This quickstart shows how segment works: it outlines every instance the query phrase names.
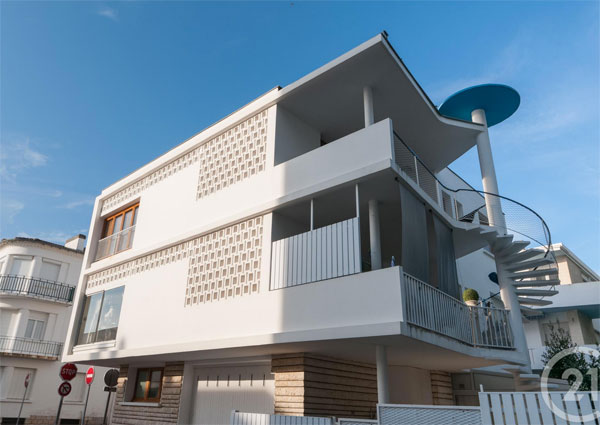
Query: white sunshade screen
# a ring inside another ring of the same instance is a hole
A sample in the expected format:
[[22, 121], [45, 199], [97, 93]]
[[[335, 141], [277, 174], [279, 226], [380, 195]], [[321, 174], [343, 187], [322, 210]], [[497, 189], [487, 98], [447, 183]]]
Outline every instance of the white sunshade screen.
[[25, 276], [29, 276], [31, 268], [32, 260], [23, 258], [14, 258], [12, 264], [11, 271], [10, 275]]
[[41, 269], [40, 274], [40, 278], [46, 280], [57, 282], [59, 277], [60, 271], [60, 264], [43, 260]]

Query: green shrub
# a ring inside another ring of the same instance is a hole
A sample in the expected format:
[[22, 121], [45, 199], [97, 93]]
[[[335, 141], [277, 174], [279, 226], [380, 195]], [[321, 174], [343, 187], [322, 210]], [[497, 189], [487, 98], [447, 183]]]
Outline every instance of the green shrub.
[[478, 292], [474, 289], [470, 288], [464, 290], [463, 295], [463, 299], [465, 302], [468, 301], [477, 301], [479, 300], [479, 296]]

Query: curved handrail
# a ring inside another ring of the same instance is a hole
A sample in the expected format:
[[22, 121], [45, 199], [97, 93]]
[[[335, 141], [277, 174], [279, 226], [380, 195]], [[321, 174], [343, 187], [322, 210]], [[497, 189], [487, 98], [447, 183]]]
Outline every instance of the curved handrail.
[[[505, 196], [500, 195], [476, 189], [466, 183], [471, 188], [453, 188], [449, 187], [438, 178], [421, 159], [411, 147], [407, 145], [394, 129], [393, 133], [395, 137], [418, 163], [418, 166], [423, 168], [430, 177], [435, 180], [439, 186], [449, 192], [455, 193], [464, 192], [470, 192], [499, 198], [522, 208], [535, 216], [541, 225], [543, 237], [538, 236], [532, 237], [524, 231], [514, 229], [506, 225], [504, 229], [514, 234], [518, 234], [536, 243], [545, 248], [544, 258], [550, 257], [553, 263], [556, 264], [556, 259], [554, 254], [551, 249], [552, 243], [551, 235], [549, 227], [543, 218], [536, 211], [520, 202]], [[485, 203], [467, 214], [460, 217], [456, 213], [458, 221], [473, 214], [473, 220], [476, 213], [487, 205]], [[419, 171], [415, 165], [415, 180], [418, 185], [422, 187], [419, 183]], [[396, 157], [398, 165], [402, 166]], [[537, 238], [544, 239], [543, 243]], [[439, 199], [437, 203], [443, 203]], [[483, 226], [487, 223], [479, 223]], [[535, 271], [538, 267], [533, 268]]]

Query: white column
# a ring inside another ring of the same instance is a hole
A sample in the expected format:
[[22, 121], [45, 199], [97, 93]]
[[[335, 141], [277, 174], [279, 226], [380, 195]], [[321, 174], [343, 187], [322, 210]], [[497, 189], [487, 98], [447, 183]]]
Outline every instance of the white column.
[[[497, 179], [494, 165], [485, 112], [482, 108], [472, 111], [472, 121], [476, 123], [484, 125], [485, 129], [477, 137], [477, 148], [484, 191], [493, 194], [499, 194]], [[502, 234], [506, 234], [506, 226], [504, 217], [502, 213], [500, 198], [490, 195], [484, 195], [486, 204], [486, 209], [490, 225], [500, 227]]]
[[374, 123], [374, 116], [373, 97], [372, 90], [370, 86], [365, 86], [363, 89], [364, 114], [365, 122], [365, 127], [368, 127]]
[[523, 322], [517, 295], [512, 280], [506, 277], [507, 273], [500, 261], [496, 260], [496, 265], [498, 281], [500, 289], [500, 295], [505, 307], [509, 312], [509, 319], [514, 341], [515, 348], [521, 355], [525, 364], [523, 369], [527, 373], [531, 373], [531, 365], [527, 342], [524, 330]]
[[380, 234], [380, 226], [378, 202], [377, 200], [369, 200], [368, 204], [369, 208], [369, 232], [370, 236], [371, 268], [373, 270], [381, 269], [382, 265]]
[[314, 230], [314, 199], [311, 199], [310, 204], [310, 229], [311, 231]]
[[360, 209], [359, 188], [358, 184], [359, 183], [355, 184], [355, 193], [356, 211], [356, 217], [360, 217]]
[[376, 345], [376, 358], [377, 380], [378, 402], [380, 404], [384, 404], [389, 403], [389, 395], [388, 372], [388, 368], [386, 346], [382, 345]]

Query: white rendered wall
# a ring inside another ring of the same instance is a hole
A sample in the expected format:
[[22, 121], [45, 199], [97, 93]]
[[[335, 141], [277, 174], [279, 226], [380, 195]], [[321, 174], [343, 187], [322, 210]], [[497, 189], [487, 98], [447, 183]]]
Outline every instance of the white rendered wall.
[[320, 134], [319, 130], [312, 127], [307, 124], [281, 106], [277, 106], [277, 115], [275, 140], [278, 140], [275, 146], [274, 159], [274, 164], [277, 165], [288, 160], [317, 148], [320, 147]]

